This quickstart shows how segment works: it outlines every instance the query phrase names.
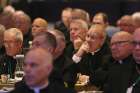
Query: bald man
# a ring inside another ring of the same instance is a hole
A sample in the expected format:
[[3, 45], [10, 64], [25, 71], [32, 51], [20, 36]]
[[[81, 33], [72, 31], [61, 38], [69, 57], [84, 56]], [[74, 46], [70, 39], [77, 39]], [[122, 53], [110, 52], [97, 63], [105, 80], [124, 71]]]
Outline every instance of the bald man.
[[132, 41], [133, 39], [131, 34], [127, 32], [121, 31], [122, 32], [118, 32], [113, 35], [111, 39], [110, 45], [112, 56], [113, 57], [109, 60], [110, 64], [108, 67], [108, 75], [106, 81], [107, 79], [106, 83], [107, 82], [104, 86], [104, 89], [105, 93], [126, 93], [127, 88], [129, 84], [129, 79], [131, 78], [135, 64], [134, 60], [131, 54], [132, 54], [133, 44], [132, 46]]
[[101, 67], [103, 63], [107, 60], [109, 53], [109, 48], [107, 44], [106, 39], [105, 29], [103, 25], [97, 24], [92, 26], [91, 27], [88, 31], [85, 38], [85, 42], [81, 45], [77, 52], [74, 54], [72, 58], [74, 62], [75, 62], [78, 67], [77, 66], [78, 72], [78, 73], [82, 73], [80, 74], [90, 76], [94, 75], [94, 72]]
[[61, 93], [67, 93], [66, 89], [62, 86], [55, 83], [49, 82], [49, 76], [53, 68], [53, 58], [52, 54], [45, 50], [46, 49], [40, 48], [36, 48], [31, 50], [26, 54], [24, 63], [25, 65], [24, 64], [25, 79], [24, 77], [25, 83], [23, 83], [24, 85], [18, 87], [10, 93], [57, 93], [59, 91]]
[[34, 20], [32, 24], [32, 34], [34, 38], [38, 33], [45, 31], [47, 31], [47, 21], [45, 19], [41, 18], [38, 18], [34, 19]]

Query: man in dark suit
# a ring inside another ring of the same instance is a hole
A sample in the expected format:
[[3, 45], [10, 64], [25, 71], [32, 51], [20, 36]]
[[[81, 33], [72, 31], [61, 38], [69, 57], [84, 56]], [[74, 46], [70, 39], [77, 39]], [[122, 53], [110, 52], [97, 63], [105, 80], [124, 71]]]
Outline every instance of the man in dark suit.
[[55, 59], [53, 63], [55, 69], [57, 69], [61, 74], [62, 72], [63, 81], [64, 79], [65, 86], [74, 88], [74, 86], [75, 82], [73, 77], [75, 77], [78, 75], [74, 72], [76, 71], [76, 67], [73, 61], [64, 53], [64, 49], [66, 45], [65, 38], [64, 34], [60, 31], [58, 30], [53, 30], [48, 32], [53, 33], [51, 34], [55, 35], [57, 43], [57, 46], [54, 53], [55, 55], [54, 54]]
[[91, 27], [87, 33], [86, 36], [85, 42], [83, 42], [83, 43], [76, 53], [74, 54], [72, 60], [73, 58], [73, 61], [77, 64], [78, 72], [84, 75], [90, 76], [93, 75], [96, 70], [102, 66], [102, 64], [104, 64], [107, 59], [106, 59], [109, 54], [109, 49], [108, 45], [106, 41], [106, 38], [105, 29], [103, 25], [96, 24], [96, 25], [91, 26]]
[[135, 60], [135, 64], [136, 62], [135, 68], [133, 72], [133, 76], [132, 74], [131, 79], [129, 82], [129, 85], [127, 89], [127, 93], [139, 93], [140, 91], [140, 37], [139, 39], [140, 35], [140, 28], [136, 29], [133, 35], [133, 56]]
[[105, 93], [126, 93], [127, 88], [129, 84], [129, 81], [132, 75], [133, 75], [133, 71], [135, 64], [134, 60], [131, 55], [133, 47], [132, 42], [132, 36], [131, 34], [127, 32], [121, 31], [122, 32], [118, 32], [113, 35], [111, 39], [110, 46], [112, 54], [112, 57], [109, 62], [107, 73], [107, 77], [105, 81], [104, 88]]
[[[44, 31], [40, 33], [36, 35], [37, 36], [33, 39], [32, 48], [36, 48], [40, 47], [43, 48], [51, 53], [54, 57], [52, 58], [55, 58], [55, 50], [57, 46], [57, 44], [56, 37], [52, 34], [49, 32], [44, 32]], [[54, 82], [56, 81], [62, 83], [60, 84], [65, 84], [63, 82], [61, 73], [59, 73], [59, 71], [54, 68], [50, 76], [50, 79], [53, 83]]]
[[[11, 93], [57, 93], [59, 91], [61, 93], [69, 93], [64, 87], [56, 83], [50, 82], [49, 81], [49, 76], [53, 68], [53, 58], [52, 54], [45, 50], [46, 49], [40, 48], [36, 48], [31, 50], [26, 54], [24, 63], [25, 63], [24, 67], [25, 77], [24, 75], [24, 80], [25, 82], [20, 86], [14, 89]], [[70, 93], [74, 93], [72, 92], [71, 92]]]
[[6, 52], [7, 53], [3, 55], [0, 60], [0, 74], [9, 74], [11, 78], [14, 78], [14, 72], [16, 68], [16, 62], [17, 62], [15, 58], [17, 54], [21, 54], [22, 50], [23, 37], [22, 32], [18, 29], [15, 28], [11, 28], [9, 29], [4, 32], [4, 45]]

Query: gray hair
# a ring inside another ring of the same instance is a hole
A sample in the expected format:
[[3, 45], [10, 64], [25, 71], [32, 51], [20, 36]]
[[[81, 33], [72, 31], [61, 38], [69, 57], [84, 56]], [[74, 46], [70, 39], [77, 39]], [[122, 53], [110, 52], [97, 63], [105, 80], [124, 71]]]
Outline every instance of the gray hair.
[[77, 23], [75, 24], [81, 25], [79, 26], [87, 31], [88, 31], [88, 26], [87, 22], [81, 19], [74, 19], [76, 20], [72, 20], [70, 24], [73, 23]]
[[22, 30], [20, 30], [16, 28], [11, 28], [7, 30], [6, 29], [5, 34], [8, 33], [14, 36], [15, 36], [15, 40], [21, 42], [23, 42], [23, 35], [21, 31]]

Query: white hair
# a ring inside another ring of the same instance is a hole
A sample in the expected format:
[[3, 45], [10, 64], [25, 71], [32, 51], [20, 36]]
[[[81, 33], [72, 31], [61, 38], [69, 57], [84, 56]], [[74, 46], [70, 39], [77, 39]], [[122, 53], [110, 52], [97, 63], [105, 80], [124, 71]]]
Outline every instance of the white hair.
[[136, 12], [132, 14], [132, 19], [136, 20], [140, 20], [140, 12]]
[[20, 30], [16, 28], [11, 28], [9, 29], [4, 32], [5, 34], [8, 33], [16, 37], [15, 38], [15, 39], [20, 42], [23, 42], [23, 35], [21, 31], [22, 30]]

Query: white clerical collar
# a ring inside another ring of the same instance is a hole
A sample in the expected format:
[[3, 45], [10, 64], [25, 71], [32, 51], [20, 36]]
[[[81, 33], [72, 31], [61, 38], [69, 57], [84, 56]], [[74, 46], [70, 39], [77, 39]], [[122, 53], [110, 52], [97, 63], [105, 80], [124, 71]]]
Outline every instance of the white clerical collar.
[[90, 53], [93, 55], [101, 49], [98, 49], [93, 52]]
[[121, 60], [117, 61], [121, 64], [124, 62]]
[[34, 90], [35, 93], [40, 93], [40, 90], [48, 86], [49, 83], [48, 82], [46, 83], [42, 86], [30, 87], [30, 88]]

